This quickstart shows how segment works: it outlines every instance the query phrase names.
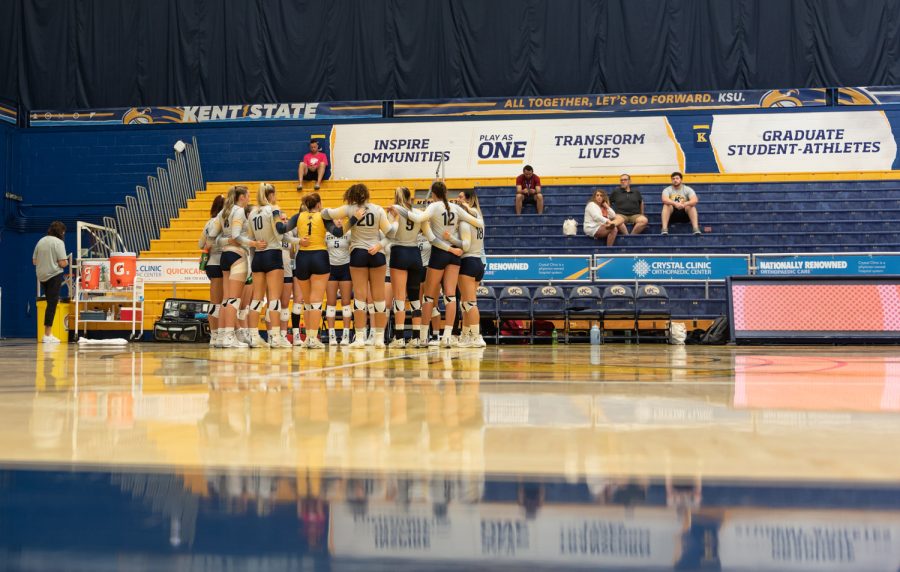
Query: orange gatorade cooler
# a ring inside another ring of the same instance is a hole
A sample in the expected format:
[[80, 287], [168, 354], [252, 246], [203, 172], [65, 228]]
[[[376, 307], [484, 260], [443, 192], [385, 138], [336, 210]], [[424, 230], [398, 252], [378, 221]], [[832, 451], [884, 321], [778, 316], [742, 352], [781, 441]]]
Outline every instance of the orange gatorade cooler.
[[99, 289], [100, 279], [100, 264], [95, 262], [82, 262], [81, 273], [81, 288], [87, 290], [95, 290]]
[[112, 287], [129, 287], [133, 285], [136, 272], [136, 254], [129, 252], [123, 252], [119, 253], [111, 253], [110, 258], [110, 279]]

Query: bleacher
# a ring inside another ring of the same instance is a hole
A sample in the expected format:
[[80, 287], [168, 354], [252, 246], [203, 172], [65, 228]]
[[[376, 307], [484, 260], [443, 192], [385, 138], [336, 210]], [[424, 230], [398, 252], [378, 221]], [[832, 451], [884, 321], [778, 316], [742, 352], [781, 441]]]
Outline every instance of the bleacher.
[[[669, 237], [660, 235], [660, 191], [665, 185], [658, 176], [650, 182], [634, 182], [644, 197], [651, 226], [640, 236], [620, 236], [612, 248], [581, 234], [584, 206], [595, 186], [582, 179], [576, 184], [544, 185], [545, 213], [539, 216], [527, 205], [522, 216], [516, 217], [513, 208], [514, 189], [510, 186], [478, 186], [478, 190], [487, 223], [487, 245], [489, 254], [553, 253], [557, 254], [632, 253], [730, 254], [734, 253], [892, 251], [900, 250], [900, 233], [892, 223], [900, 214], [900, 182], [890, 180], [802, 182], [686, 183], [698, 192], [701, 227], [711, 230], [702, 236], [693, 236], [688, 224], [672, 224]], [[207, 218], [212, 199], [235, 183], [219, 181], [199, 192], [141, 256], [145, 258], [187, 258], [199, 256], [195, 242]], [[725, 313], [725, 289], [721, 283], [667, 283], [673, 317], [708, 320]], [[380, 181], [368, 181], [374, 202], [387, 206], [392, 200], [394, 188], [401, 184], [417, 189], [427, 188], [429, 181]], [[145, 327], [152, 326], [153, 316], [158, 316], [164, 299], [174, 294], [171, 285], [147, 285]], [[299, 208], [300, 196], [293, 181], [274, 182], [282, 209], [292, 213]], [[326, 181], [320, 193], [326, 207], [340, 206], [347, 181]], [[207, 298], [206, 285], [178, 285], [177, 296]], [[562, 234], [563, 220], [573, 218], [579, 222], [579, 235], [569, 238]], [[452, 190], [478, 184], [473, 181], [449, 181]], [[246, 182], [254, 199], [257, 182]], [[611, 183], [601, 186], [611, 191]]]

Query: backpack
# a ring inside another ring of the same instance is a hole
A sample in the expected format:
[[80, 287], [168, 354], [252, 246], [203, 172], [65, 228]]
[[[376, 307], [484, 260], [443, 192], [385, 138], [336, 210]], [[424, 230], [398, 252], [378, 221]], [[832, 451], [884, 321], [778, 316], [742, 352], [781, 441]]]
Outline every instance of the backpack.
[[730, 331], [728, 319], [724, 315], [717, 318], [706, 332], [701, 342], [699, 343], [706, 345], [722, 345], [727, 344], [730, 340]]

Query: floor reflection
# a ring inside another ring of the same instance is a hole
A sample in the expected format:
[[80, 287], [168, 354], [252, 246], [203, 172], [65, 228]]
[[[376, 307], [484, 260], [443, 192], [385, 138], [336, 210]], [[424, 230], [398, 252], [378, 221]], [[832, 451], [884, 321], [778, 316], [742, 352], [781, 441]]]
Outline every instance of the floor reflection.
[[232, 470], [133, 472], [61, 469], [55, 470], [0, 470], [0, 556], [7, 570], [114, 569], [266, 570], [311, 569], [315, 570], [493, 568], [692, 570], [896, 570], [900, 562], [900, 486], [855, 487], [823, 482], [764, 483], [666, 479], [535, 479], [517, 476], [318, 473], [288, 474]]

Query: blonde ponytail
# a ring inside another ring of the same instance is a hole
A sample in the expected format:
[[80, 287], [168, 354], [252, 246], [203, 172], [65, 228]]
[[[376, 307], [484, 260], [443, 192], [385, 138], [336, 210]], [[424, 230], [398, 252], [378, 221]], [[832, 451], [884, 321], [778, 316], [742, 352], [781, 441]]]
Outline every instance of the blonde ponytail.
[[263, 182], [261, 182], [259, 186], [257, 201], [258, 206], [262, 207], [270, 204], [267, 196], [276, 191], [273, 185]]

